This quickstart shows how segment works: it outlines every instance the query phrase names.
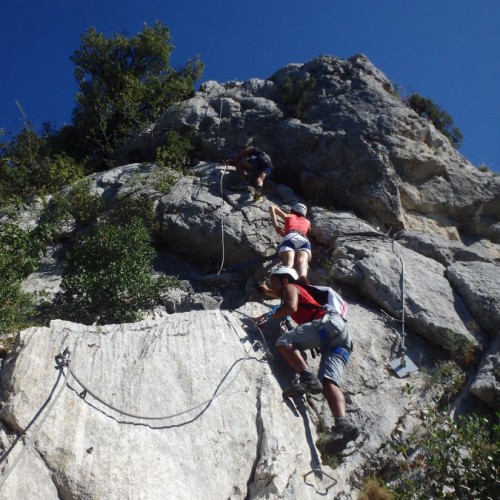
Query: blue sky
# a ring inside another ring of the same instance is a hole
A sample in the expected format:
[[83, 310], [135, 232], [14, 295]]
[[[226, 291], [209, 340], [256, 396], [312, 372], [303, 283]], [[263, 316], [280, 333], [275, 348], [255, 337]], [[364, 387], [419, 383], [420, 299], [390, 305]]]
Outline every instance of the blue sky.
[[2, 68], [0, 83], [0, 126], [7, 132], [16, 130], [24, 123], [16, 101], [22, 106], [29, 120], [36, 125], [49, 121], [57, 127], [70, 122], [76, 88], [70, 56], [80, 46], [80, 37], [90, 25], [109, 36], [122, 32], [132, 36], [141, 30], [145, 22], [152, 26], [159, 19], [170, 29], [175, 49], [171, 64], [176, 67], [198, 54], [206, 66], [202, 81], [215, 80], [222, 82], [235, 79], [266, 78], [288, 63], [305, 62], [318, 55], [326, 54], [346, 58], [362, 52], [407, 94], [414, 91], [431, 99], [449, 113], [464, 136], [461, 153], [476, 165], [485, 165], [500, 173], [500, 0], [233, 0], [186, 0], [182, 1], [160, 0], [27, 0], [16, 2], [7, 0], [0, 10], [0, 45]]

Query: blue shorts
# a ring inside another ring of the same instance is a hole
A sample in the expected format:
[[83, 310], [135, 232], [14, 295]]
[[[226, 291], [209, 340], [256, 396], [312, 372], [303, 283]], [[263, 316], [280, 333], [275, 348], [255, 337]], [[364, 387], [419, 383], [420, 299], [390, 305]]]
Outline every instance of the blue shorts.
[[[336, 314], [326, 314], [322, 319], [303, 324], [280, 336], [275, 343], [276, 346], [285, 345], [290, 345], [300, 350], [319, 348], [322, 352], [318, 376], [321, 382], [326, 378], [333, 381], [338, 386], [342, 379], [345, 367], [348, 361], [352, 344], [347, 325], [340, 315]], [[322, 334], [319, 333], [322, 328]]]
[[272, 166], [269, 164], [261, 160], [256, 156], [251, 156], [247, 158], [250, 163], [260, 172], [264, 172], [268, 177], [271, 174], [272, 170]]

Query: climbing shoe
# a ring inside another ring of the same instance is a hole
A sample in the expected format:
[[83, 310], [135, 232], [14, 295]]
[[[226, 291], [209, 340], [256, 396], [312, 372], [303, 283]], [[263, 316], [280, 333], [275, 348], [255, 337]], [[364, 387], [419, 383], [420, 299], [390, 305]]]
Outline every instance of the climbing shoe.
[[285, 389], [282, 394], [283, 398], [284, 399], [295, 396], [299, 396], [304, 394], [306, 392], [304, 387], [300, 382], [297, 376], [294, 381], [293, 380], [292, 385]]
[[322, 393], [323, 389], [323, 386], [316, 375], [311, 372], [306, 370], [300, 374], [300, 383], [304, 388], [305, 392], [309, 393], [314, 394]]
[[256, 202], [262, 199], [263, 196], [262, 191], [262, 187], [258, 187], [255, 191], [253, 199], [254, 202]]
[[323, 387], [316, 375], [308, 371], [304, 371], [296, 378], [290, 387], [286, 388], [283, 392], [283, 398], [286, 398], [297, 395], [301, 395], [306, 393], [313, 394], [318, 394], [323, 391]]
[[359, 435], [359, 431], [356, 426], [350, 423], [344, 418], [341, 422], [336, 424], [332, 429], [332, 435], [325, 445], [325, 452], [331, 454], [339, 453], [344, 449], [350, 441], [355, 441]]
[[342, 435], [350, 438], [349, 441], [351, 441], [359, 436], [359, 432], [357, 427], [353, 424], [351, 424], [347, 419], [343, 419], [332, 428], [332, 432], [336, 434], [342, 434]]

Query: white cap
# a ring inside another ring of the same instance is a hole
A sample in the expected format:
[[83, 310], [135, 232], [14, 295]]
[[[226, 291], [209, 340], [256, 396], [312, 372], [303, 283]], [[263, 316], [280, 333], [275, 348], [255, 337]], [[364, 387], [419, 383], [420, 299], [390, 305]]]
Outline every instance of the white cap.
[[289, 267], [283, 266], [281, 266], [271, 272], [271, 276], [276, 275], [287, 275], [293, 279], [294, 281], [298, 280], [298, 275], [295, 269]]
[[307, 212], [307, 208], [304, 204], [300, 203], [295, 203], [291, 208], [291, 210], [304, 216], [306, 216]]

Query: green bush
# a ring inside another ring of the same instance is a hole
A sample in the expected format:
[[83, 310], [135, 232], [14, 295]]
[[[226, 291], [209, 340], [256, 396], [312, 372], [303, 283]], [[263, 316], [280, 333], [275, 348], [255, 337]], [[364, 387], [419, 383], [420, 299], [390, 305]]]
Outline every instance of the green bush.
[[157, 147], [155, 162], [157, 167], [155, 183], [158, 190], [163, 193], [168, 194], [175, 183], [180, 177], [179, 173], [183, 175], [188, 173], [190, 159], [189, 155], [193, 148], [190, 139], [181, 135], [178, 131], [167, 131], [165, 145]]
[[454, 122], [450, 115], [431, 100], [421, 96], [417, 93], [412, 93], [406, 100], [406, 104], [420, 116], [424, 117], [430, 120], [438, 130], [446, 136], [454, 147], [458, 149], [461, 145], [463, 140], [463, 135], [459, 129], [454, 126]]
[[53, 152], [50, 147], [48, 138], [51, 133], [50, 127], [46, 127], [41, 135], [37, 134], [29, 123], [20, 132], [7, 143], [3, 145], [0, 151], [0, 197], [5, 201], [14, 196], [26, 197], [33, 195], [42, 195], [54, 192], [82, 177], [84, 173], [82, 167], [66, 154]]
[[21, 291], [21, 281], [37, 268], [39, 260], [38, 255], [41, 246], [32, 232], [23, 231], [14, 222], [7, 222], [0, 225], [0, 334], [9, 333], [29, 325], [35, 314], [35, 304], [34, 295]]
[[291, 79], [293, 78], [287, 77], [284, 82], [281, 89], [282, 93], [282, 98], [285, 110], [290, 116], [297, 118], [301, 118], [302, 115], [306, 106], [307, 99], [316, 85], [316, 81], [314, 77]]
[[175, 284], [174, 280], [165, 278], [154, 279], [152, 272], [151, 265], [155, 252], [151, 245], [151, 236], [140, 219], [134, 217], [128, 224], [120, 226], [107, 222], [100, 223], [89, 233], [83, 236], [80, 243], [69, 252], [66, 259], [67, 267], [61, 286], [61, 291], [57, 298], [57, 307], [64, 318], [89, 324], [96, 322], [100, 324], [132, 321], [139, 318], [141, 309], [148, 308], [157, 303], [164, 289]]
[[179, 132], [172, 130], [167, 132], [165, 145], [158, 148], [156, 152], [156, 163], [161, 166], [170, 168], [184, 174], [186, 173], [189, 165], [189, 155], [193, 148], [190, 139], [181, 135]]
[[397, 478], [388, 481], [396, 499], [407, 500], [430, 498], [449, 499], [491, 499], [498, 498], [500, 493], [500, 483], [498, 479], [500, 470], [500, 427], [498, 423], [500, 412], [493, 416], [480, 416], [475, 414], [453, 418], [449, 412], [428, 408], [423, 413], [423, 426], [407, 440], [394, 446], [399, 458]]

